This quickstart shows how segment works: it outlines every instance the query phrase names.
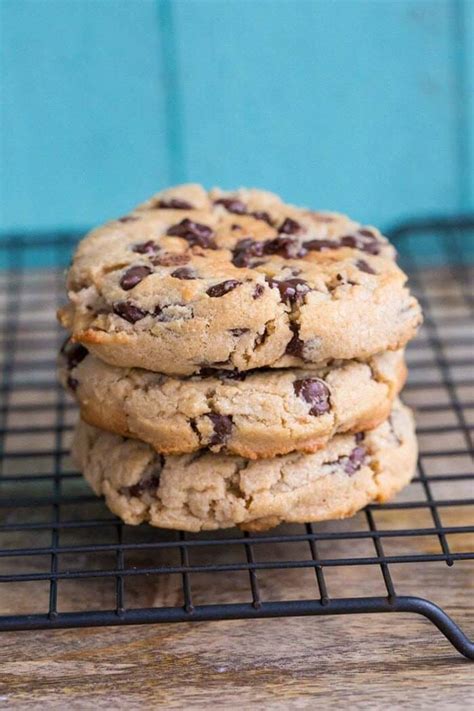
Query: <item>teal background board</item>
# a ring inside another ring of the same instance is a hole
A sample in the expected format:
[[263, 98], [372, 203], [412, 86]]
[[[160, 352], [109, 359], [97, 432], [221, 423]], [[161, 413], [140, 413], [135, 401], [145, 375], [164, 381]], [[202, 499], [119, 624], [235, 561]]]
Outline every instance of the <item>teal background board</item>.
[[348, 212], [357, 219], [387, 227], [407, 217], [470, 211], [474, 205], [473, 163], [474, 159], [474, 0], [0, 0], [0, 233], [85, 227], [123, 213], [153, 192], [175, 182], [198, 181], [227, 188], [243, 185], [267, 187], [293, 202]]

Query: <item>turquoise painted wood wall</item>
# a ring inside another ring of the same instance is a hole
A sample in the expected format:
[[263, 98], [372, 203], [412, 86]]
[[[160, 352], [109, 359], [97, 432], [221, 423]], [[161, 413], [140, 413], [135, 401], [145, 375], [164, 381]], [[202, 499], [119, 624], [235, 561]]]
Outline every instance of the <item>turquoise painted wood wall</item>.
[[473, 207], [474, 121], [474, 0], [0, 0], [0, 88], [1, 98], [0, 230], [83, 227], [124, 212], [133, 204], [170, 183], [196, 180], [231, 188], [242, 184], [268, 187], [295, 202], [349, 212], [357, 218], [385, 226], [407, 216], [468, 210]]

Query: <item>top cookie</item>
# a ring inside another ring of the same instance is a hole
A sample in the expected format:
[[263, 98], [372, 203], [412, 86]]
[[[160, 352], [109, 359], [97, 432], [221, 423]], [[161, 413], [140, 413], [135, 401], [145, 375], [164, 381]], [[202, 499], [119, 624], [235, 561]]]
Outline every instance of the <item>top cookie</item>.
[[367, 358], [383, 350], [399, 349], [414, 335], [421, 320], [419, 305], [405, 286], [406, 276], [394, 262], [394, 249], [376, 229], [364, 227], [340, 214], [315, 212], [286, 205], [275, 195], [259, 190], [240, 190], [228, 194], [216, 189], [208, 192], [198, 185], [184, 185], [160, 193], [128, 215], [94, 230], [79, 244], [68, 277], [69, 305], [60, 312], [61, 323], [71, 330], [73, 339], [85, 343], [94, 354], [113, 365], [142, 368], [173, 375], [188, 375], [209, 367], [242, 371], [263, 367], [317, 367], [332, 359]]

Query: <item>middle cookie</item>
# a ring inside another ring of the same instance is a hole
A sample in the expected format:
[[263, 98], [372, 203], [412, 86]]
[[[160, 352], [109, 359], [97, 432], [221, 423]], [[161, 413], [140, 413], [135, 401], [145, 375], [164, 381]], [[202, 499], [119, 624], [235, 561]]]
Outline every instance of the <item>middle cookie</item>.
[[202, 449], [239, 455], [248, 459], [268, 458], [294, 451], [313, 452], [321, 448], [337, 433], [366, 431], [375, 427], [388, 417], [393, 400], [405, 383], [406, 373], [403, 351], [385, 352], [365, 361], [341, 361], [317, 370], [294, 369], [260, 370], [241, 373], [230, 371], [204, 370], [196, 376], [177, 378], [134, 368], [119, 368], [103, 362], [88, 352], [83, 345], [67, 342], [63, 347], [60, 365], [60, 378], [79, 402], [82, 418], [91, 425], [128, 437], [136, 438], [148, 443], [161, 454], [184, 454]]

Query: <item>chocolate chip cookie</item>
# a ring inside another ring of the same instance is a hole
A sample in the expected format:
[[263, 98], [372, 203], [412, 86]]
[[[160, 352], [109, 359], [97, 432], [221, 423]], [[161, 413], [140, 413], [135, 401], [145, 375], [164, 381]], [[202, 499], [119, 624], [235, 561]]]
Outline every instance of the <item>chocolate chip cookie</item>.
[[265, 530], [284, 522], [305, 522], [343, 518], [351, 515], [370, 502], [388, 500], [409, 482], [415, 470], [417, 448], [412, 415], [407, 408], [396, 401], [389, 419], [375, 429], [365, 433], [336, 435], [324, 449], [312, 454], [293, 453], [271, 459], [254, 461], [223, 454], [201, 453], [165, 457], [144, 443], [102, 431], [80, 421], [76, 431], [73, 454], [85, 477], [98, 495], [103, 495], [111, 510], [129, 524], [149, 523], [159, 527], [192, 531], [210, 530], [235, 526], [250, 530]]
[[395, 265], [393, 248], [375, 228], [362, 226], [343, 215], [310, 211], [284, 204], [277, 196], [258, 190], [240, 190], [230, 193], [188, 185], [164, 191], [123, 217], [91, 232], [78, 246], [68, 277], [69, 305], [60, 312], [61, 321], [72, 333], [73, 339], [87, 346], [95, 355], [115, 366], [142, 368], [171, 375], [189, 375], [210, 368], [244, 371], [265, 367], [309, 367], [337, 359], [368, 358], [381, 351], [400, 349], [415, 333], [421, 320], [419, 305], [406, 288], [406, 275]]
[[397, 351], [377, 355], [365, 362], [343, 361], [318, 370], [275, 369], [241, 372], [208, 369], [195, 376], [175, 378], [139, 369], [129, 369], [112, 366], [89, 354], [85, 346], [67, 341], [63, 347], [60, 362], [60, 379], [80, 403], [82, 419], [90, 424], [126, 437], [134, 437], [152, 445], [156, 451], [165, 454], [184, 454], [202, 449], [239, 455], [251, 459], [272, 457], [294, 451], [312, 452], [323, 447], [335, 433], [356, 432], [375, 427], [388, 416], [394, 398], [404, 384], [406, 373], [403, 352]]

